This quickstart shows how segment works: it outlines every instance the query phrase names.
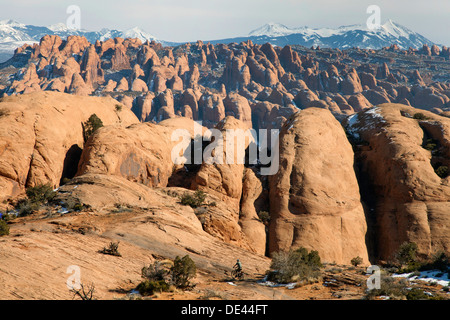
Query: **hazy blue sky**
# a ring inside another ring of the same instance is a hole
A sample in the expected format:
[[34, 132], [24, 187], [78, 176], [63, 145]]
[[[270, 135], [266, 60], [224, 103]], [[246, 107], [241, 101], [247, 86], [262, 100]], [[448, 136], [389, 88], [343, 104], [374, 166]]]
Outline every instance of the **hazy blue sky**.
[[70, 5], [78, 5], [81, 9], [81, 28], [91, 30], [99, 30], [103, 27], [122, 30], [138, 26], [159, 39], [170, 41], [188, 41], [217, 39], [244, 35], [268, 22], [281, 23], [289, 27], [309, 26], [314, 27], [336, 27], [344, 25], [365, 23], [369, 15], [365, 12], [368, 6], [374, 4], [380, 6], [382, 21], [390, 19], [415, 31], [440, 44], [450, 45], [450, 0], [297, 0], [146, 0], [111, 0], [107, 1], [81, 0], [0, 0], [0, 19], [13, 19], [26, 24], [47, 25], [63, 22], [67, 20], [66, 8]]

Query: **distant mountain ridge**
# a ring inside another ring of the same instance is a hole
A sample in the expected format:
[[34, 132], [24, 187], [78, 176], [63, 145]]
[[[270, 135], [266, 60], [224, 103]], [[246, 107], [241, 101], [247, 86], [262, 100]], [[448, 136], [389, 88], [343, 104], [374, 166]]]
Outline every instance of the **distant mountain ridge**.
[[212, 43], [227, 42], [238, 42], [247, 40], [251, 40], [255, 43], [269, 43], [280, 46], [297, 44], [309, 47], [315, 46], [346, 49], [344, 48], [358, 47], [368, 49], [380, 49], [384, 47], [396, 44], [403, 49], [413, 48], [417, 49], [421, 48], [424, 44], [431, 45], [435, 44], [430, 40], [423, 36], [391, 20], [389, 20], [377, 29], [371, 30], [365, 25], [355, 25], [343, 26], [336, 28], [314, 28], [306, 27], [290, 28], [282, 24], [272, 22], [264, 25], [252, 31], [245, 37], [240, 37], [211, 41]]
[[156, 37], [137, 27], [132, 28], [124, 31], [105, 28], [99, 31], [78, 30], [70, 29], [63, 23], [56, 24], [46, 27], [23, 24], [12, 20], [2, 20], [0, 23], [0, 62], [6, 60], [11, 56], [16, 48], [21, 46], [26, 43], [31, 44], [38, 43], [43, 36], [48, 34], [53, 35], [57, 35], [64, 39], [71, 35], [85, 36], [89, 42], [94, 43], [98, 40], [103, 41], [110, 38], [119, 37], [140, 38], [143, 42], [148, 41], [154, 41], [163, 43], [165, 45], [170, 45], [171, 43], [158, 40]]
[[46, 27], [22, 24], [12, 20], [2, 20], [0, 23], [0, 43], [18, 41], [23, 41], [38, 42], [43, 36], [48, 34], [53, 35], [58, 35], [63, 38], [73, 35], [85, 36], [89, 42], [94, 42], [98, 40], [102, 41], [112, 37], [137, 37], [144, 41], [148, 40], [162, 42], [152, 35], [137, 27], [123, 31], [119, 30], [105, 28], [99, 31], [94, 31], [70, 29], [63, 23], [56, 24]]
[[[250, 40], [258, 44], [270, 43], [279, 46], [291, 45], [316, 46], [344, 49], [354, 47], [370, 49], [377, 49], [396, 44], [402, 49], [415, 48], [421, 48], [424, 44], [433, 45], [434, 43], [425, 37], [389, 19], [379, 29], [371, 30], [364, 25], [357, 25], [343, 26], [336, 28], [314, 28], [306, 27], [290, 28], [282, 24], [271, 22], [252, 31], [246, 36], [215, 40], [209, 40], [212, 44], [238, 42]], [[30, 44], [38, 43], [45, 34], [57, 35], [64, 39], [71, 35], [85, 36], [89, 42], [94, 43], [98, 40], [103, 41], [110, 38], [123, 37], [139, 38], [143, 41], [154, 41], [159, 42], [166, 46], [172, 46], [182, 44], [157, 39], [156, 37], [137, 27], [132, 28], [124, 31], [105, 28], [99, 31], [78, 30], [70, 29], [63, 23], [56, 24], [46, 27], [23, 24], [12, 20], [1, 20], [0, 25], [0, 62], [4, 61], [13, 55], [14, 49], [26, 43]]]

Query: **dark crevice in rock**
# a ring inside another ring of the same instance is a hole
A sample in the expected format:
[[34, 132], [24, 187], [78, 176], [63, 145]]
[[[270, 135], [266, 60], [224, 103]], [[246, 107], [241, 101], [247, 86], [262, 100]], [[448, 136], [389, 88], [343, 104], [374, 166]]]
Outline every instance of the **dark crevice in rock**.
[[367, 150], [371, 147], [365, 143], [361, 144], [352, 144], [354, 152], [354, 168], [356, 177], [358, 182], [360, 195], [365, 215], [365, 218], [367, 226], [367, 230], [365, 238], [366, 245], [370, 262], [375, 263], [378, 259], [379, 255], [377, 246], [378, 240], [378, 231], [376, 211], [377, 197], [375, 190], [375, 186], [372, 184], [372, 180], [365, 167], [364, 160], [363, 151]]
[[82, 153], [82, 149], [76, 144], [73, 144], [66, 153], [64, 161], [62, 174], [60, 180], [60, 185], [64, 184], [64, 182], [68, 179], [72, 179], [76, 174], [78, 169], [78, 165], [81, 158]]
[[450, 174], [449, 166], [450, 168], [450, 159], [446, 158], [447, 151], [445, 147], [441, 142], [442, 136], [440, 137], [436, 135], [436, 130], [441, 130], [438, 122], [423, 121], [419, 121], [419, 125], [423, 132], [423, 140], [422, 147], [427, 150], [431, 152], [431, 157], [430, 162], [436, 174], [442, 179], [448, 177]]

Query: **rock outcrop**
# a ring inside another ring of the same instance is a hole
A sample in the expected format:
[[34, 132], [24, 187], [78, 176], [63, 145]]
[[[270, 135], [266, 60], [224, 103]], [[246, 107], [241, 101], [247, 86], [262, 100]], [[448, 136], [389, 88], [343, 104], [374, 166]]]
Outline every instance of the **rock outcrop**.
[[74, 176], [80, 155], [84, 145], [82, 124], [94, 113], [101, 119], [104, 125], [115, 124], [119, 126], [129, 125], [138, 121], [132, 112], [128, 110], [116, 111], [115, 106], [118, 102], [112, 98], [84, 97], [55, 92], [38, 92], [29, 94], [2, 98], [0, 102], [0, 110], [2, 110], [0, 136], [0, 148], [1, 152], [0, 163], [0, 198], [4, 199], [22, 193], [26, 187], [48, 183], [57, 188], [63, 178], [70, 178]]
[[403, 242], [415, 242], [418, 246], [420, 255], [427, 256], [440, 250], [449, 253], [450, 245], [450, 178], [446, 177], [450, 159], [450, 119], [400, 104], [383, 104], [353, 116], [347, 126], [359, 145], [358, 160], [361, 179], [371, 184], [366, 187], [364, 200], [371, 205], [371, 219], [375, 219], [376, 227], [376, 248], [378, 257], [385, 260], [393, 259], [395, 253]]
[[192, 120], [184, 118], [177, 118], [164, 121], [159, 124], [149, 123], [139, 123], [126, 127], [116, 125], [102, 128], [87, 142], [81, 157], [77, 175], [90, 174], [101, 174], [121, 176], [131, 181], [140, 183], [150, 187], [165, 187], [176, 166], [172, 157], [172, 149], [177, 145], [179, 141], [172, 141], [172, 132], [177, 129], [184, 129], [191, 134], [189, 139], [193, 138], [196, 130], [202, 134], [204, 129]]
[[[244, 172], [244, 162], [245, 150], [253, 140], [252, 136], [247, 125], [233, 117], [229, 116], [219, 122], [216, 128], [222, 132], [223, 139], [217, 139], [217, 146], [213, 155], [217, 157], [213, 163], [207, 163], [205, 159], [192, 183], [191, 189], [200, 190], [217, 197], [227, 203], [228, 211], [218, 211], [209, 217], [206, 229], [210, 234], [221, 234], [227, 242], [233, 242], [261, 254], [265, 253], [265, 233], [264, 226], [261, 222], [254, 220], [256, 214], [253, 204], [259, 195], [261, 186], [259, 181], [249, 172]], [[234, 141], [234, 150], [227, 150], [227, 141]], [[243, 196], [243, 210], [241, 216], [241, 200]], [[219, 148], [223, 148], [223, 154], [218, 153]], [[242, 130], [232, 132], [231, 130]]]
[[275, 175], [269, 176], [270, 208], [269, 253], [301, 247], [317, 250], [324, 261], [340, 263], [349, 263], [352, 258], [359, 256], [363, 258], [364, 263], [368, 263], [368, 255], [365, 238], [367, 228], [363, 208], [361, 204], [358, 184], [353, 167], [353, 151], [340, 124], [328, 110], [310, 108], [294, 114], [284, 125], [280, 133], [279, 142], [280, 168]]

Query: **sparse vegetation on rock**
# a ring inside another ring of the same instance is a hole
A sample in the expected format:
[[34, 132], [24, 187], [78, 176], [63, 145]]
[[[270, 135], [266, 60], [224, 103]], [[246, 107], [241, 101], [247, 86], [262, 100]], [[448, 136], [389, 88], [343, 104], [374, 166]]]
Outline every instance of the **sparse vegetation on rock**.
[[352, 265], [356, 267], [361, 264], [363, 263], [363, 259], [360, 257], [358, 256], [354, 258], [350, 261]]
[[71, 291], [74, 295], [74, 299], [75, 297], [79, 297], [82, 300], [95, 300], [94, 294], [95, 290], [95, 285], [92, 283], [88, 285], [81, 283], [79, 289], [73, 288], [72, 287]]
[[173, 284], [178, 288], [185, 289], [192, 287], [190, 280], [196, 276], [197, 268], [193, 260], [188, 256], [190, 255], [186, 255], [182, 257], [177, 256], [174, 261], [174, 263], [170, 271]]
[[141, 295], [145, 296], [149, 296], [159, 292], [159, 293], [169, 291], [170, 287], [170, 286], [166, 281], [162, 280], [145, 280], [140, 283], [137, 287], [137, 289]]
[[449, 176], [450, 172], [448, 166], [445, 166], [441, 165], [443, 166], [438, 166], [435, 170], [436, 174], [441, 178], [445, 178]]
[[427, 120], [431, 119], [423, 114], [424, 113], [419, 112], [417, 113], [415, 113], [413, 117], [414, 119], [419, 120]]
[[147, 267], [143, 267], [141, 270], [141, 276], [144, 280], [136, 287], [140, 294], [145, 296], [152, 295], [157, 292], [162, 292], [172, 290], [172, 288], [178, 288], [183, 290], [188, 289], [193, 287], [190, 280], [196, 276], [197, 267], [192, 259], [187, 255], [181, 258], [178, 255], [173, 262], [165, 261], [156, 261]]
[[267, 279], [270, 281], [274, 281], [280, 283], [286, 283], [311, 279], [316, 279], [320, 277], [320, 269], [322, 265], [320, 257], [317, 251], [312, 250], [309, 252], [304, 248], [300, 248], [294, 251], [284, 252], [275, 252], [272, 257], [271, 269], [267, 274]]
[[9, 235], [9, 231], [10, 229], [8, 224], [5, 220], [1, 219], [0, 220], [0, 236]]
[[108, 246], [109, 247], [104, 247], [103, 249], [98, 252], [100, 253], [121, 257], [121, 255], [118, 250], [119, 244], [121, 242], [110, 242]]
[[51, 185], [47, 184], [40, 184], [33, 187], [26, 188], [26, 198], [23, 198], [16, 201], [15, 206], [19, 216], [26, 216], [31, 214], [41, 209], [42, 206], [51, 204], [55, 197], [56, 193], [53, 189]]
[[67, 198], [63, 203], [63, 205], [66, 209], [70, 211], [74, 211], [79, 212], [87, 208], [86, 207], [86, 206], [79, 201], [78, 199], [72, 198]]
[[95, 113], [91, 115], [87, 121], [83, 123], [83, 131], [84, 141], [86, 142], [93, 133], [100, 128], [103, 127], [103, 122]]
[[56, 192], [54, 191], [52, 186], [48, 184], [40, 184], [33, 187], [30, 187], [26, 189], [26, 194], [29, 200], [34, 203], [45, 204], [46, 204], [52, 201], [56, 195]]
[[418, 247], [416, 243], [412, 242], [403, 242], [400, 246], [395, 255], [395, 260], [400, 264], [399, 272], [410, 272], [414, 271], [419, 270], [420, 266], [417, 255], [418, 251]]
[[267, 226], [270, 221], [270, 214], [266, 211], [259, 211], [258, 213], [258, 217], [261, 222]]
[[202, 206], [204, 203], [206, 198], [206, 194], [202, 191], [201, 190], [197, 190], [193, 195], [186, 193], [181, 197], [181, 204], [191, 206], [192, 208], [196, 208]]
[[368, 290], [366, 295], [366, 299], [370, 300], [374, 299], [379, 296], [386, 296], [393, 300], [404, 300], [407, 290], [407, 286], [408, 284], [406, 279], [400, 278], [393, 278], [385, 274], [381, 274], [380, 283], [380, 288], [378, 289], [376, 288]]

